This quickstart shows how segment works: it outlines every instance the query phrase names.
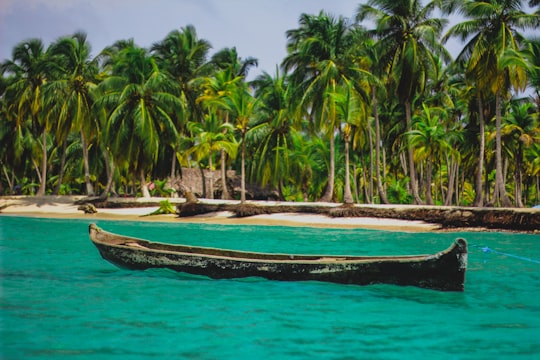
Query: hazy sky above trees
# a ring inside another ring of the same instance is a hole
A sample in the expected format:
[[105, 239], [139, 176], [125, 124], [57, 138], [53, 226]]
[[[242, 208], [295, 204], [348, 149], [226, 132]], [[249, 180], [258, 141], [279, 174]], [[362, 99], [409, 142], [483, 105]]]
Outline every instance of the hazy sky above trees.
[[[208, 40], [213, 46], [212, 53], [226, 47], [236, 47], [241, 58], [254, 57], [259, 60], [259, 67], [252, 70], [251, 77], [265, 71], [274, 74], [276, 64], [280, 63], [286, 54], [286, 30], [298, 28], [298, 19], [302, 13], [315, 14], [322, 10], [334, 15], [352, 18], [358, 6], [363, 1], [345, 0], [149, 0], [1, 0], [0, 5], [0, 61], [11, 57], [11, 52], [15, 44], [27, 39], [37, 37], [42, 39], [47, 46], [58, 38], [81, 30], [87, 33], [95, 55], [105, 47], [119, 40], [133, 38], [139, 46], [148, 47], [153, 43], [162, 40], [170, 31], [184, 27], [190, 24], [195, 26], [199, 37]], [[454, 56], [460, 50], [458, 46], [451, 50]]]

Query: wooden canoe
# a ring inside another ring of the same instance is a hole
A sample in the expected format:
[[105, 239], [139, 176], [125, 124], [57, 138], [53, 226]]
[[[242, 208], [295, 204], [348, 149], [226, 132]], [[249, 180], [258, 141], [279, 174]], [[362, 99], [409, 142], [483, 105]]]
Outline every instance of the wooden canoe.
[[109, 233], [92, 224], [89, 227], [90, 238], [104, 259], [119, 267], [135, 270], [143, 270], [151, 268], [166, 268], [185, 273], [205, 276], [216, 279], [225, 279], [251, 277], [260, 277], [273, 280], [290, 281], [319, 281], [357, 285], [384, 284], [407, 285], [446, 291], [463, 291], [467, 264], [467, 242], [463, 239], [458, 239], [447, 249], [438, 253], [429, 255], [397, 256], [349, 256], [280, 254], [262, 253], [160, 243]]

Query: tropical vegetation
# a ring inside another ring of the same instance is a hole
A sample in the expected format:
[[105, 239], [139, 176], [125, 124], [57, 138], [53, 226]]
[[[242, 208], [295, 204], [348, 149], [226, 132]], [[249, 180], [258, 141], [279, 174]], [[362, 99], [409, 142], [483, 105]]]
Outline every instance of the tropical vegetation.
[[[181, 175], [182, 167], [221, 171], [220, 191], [215, 190], [213, 174], [205, 196], [248, 200], [246, 187], [253, 185], [272, 190], [283, 201], [327, 201], [347, 203], [386, 203], [524, 207], [540, 203], [540, 39], [532, 36], [540, 28], [540, 6], [537, 1], [501, 0], [366, 0], [350, 18], [326, 13], [302, 14], [297, 27], [286, 32], [287, 55], [272, 75], [265, 72], [249, 81], [249, 73], [258, 62], [254, 57], [241, 58], [235, 48], [221, 49], [211, 55], [212, 46], [209, 40], [199, 38], [193, 25], [174, 30], [147, 49], [123, 38], [94, 55], [84, 32], [66, 36], [46, 46], [39, 37], [18, 43], [0, 66], [0, 194], [77, 194], [109, 196], [169, 196], [164, 186], [168, 177]], [[241, 180], [239, 190], [227, 187], [226, 170], [235, 170]], [[450, 38], [461, 41], [463, 48], [453, 59], [445, 45]], [[447, 20], [451, 15], [461, 19], [450, 27]]]

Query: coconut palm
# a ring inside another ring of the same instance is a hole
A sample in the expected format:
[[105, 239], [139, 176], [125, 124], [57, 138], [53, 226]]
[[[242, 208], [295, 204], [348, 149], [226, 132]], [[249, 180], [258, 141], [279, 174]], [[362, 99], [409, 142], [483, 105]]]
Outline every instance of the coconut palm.
[[[205, 116], [204, 122], [190, 122], [188, 126], [190, 133], [194, 135], [194, 144], [189, 151], [195, 154], [200, 164], [203, 159], [208, 159], [208, 168], [211, 175], [214, 171], [213, 160], [214, 153], [223, 151], [233, 158], [237, 157], [236, 156], [238, 145], [233, 137], [234, 127], [229, 123], [224, 123], [219, 120], [215, 112], [211, 112]], [[206, 197], [213, 199], [214, 195], [213, 176], [209, 176], [209, 188]]]
[[428, 205], [433, 205], [432, 190], [432, 186], [433, 164], [439, 163], [439, 159], [445, 154], [449, 154], [453, 157], [457, 157], [457, 150], [453, 148], [451, 141], [452, 136], [443, 122], [444, 118], [447, 117], [447, 112], [441, 108], [430, 108], [423, 104], [423, 112], [419, 115], [414, 116], [413, 130], [409, 132], [410, 143], [415, 149], [415, 155], [418, 160], [425, 161], [426, 169], [426, 201]]
[[[208, 74], [197, 81], [203, 92], [196, 101], [206, 104], [208, 111], [213, 111], [226, 123], [228, 124], [231, 110], [230, 95], [237, 90], [237, 85], [244, 80], [251, 68], [258, 65], [258, 59], [251, 57], [243, 59], [238, 55], [236, 48], [224, 48], [213, 55], [206, 68]], [[227, 153], [221, 150], [221, 170], [222, 186], [223, 190], [222, 195], [222, 199], [230, 199], [231, 197], [227, 190], [226, 173]], [[227, 127], [222, 130], [227, 132]]]
[[487, 112], [484, 98], [485, 94], [476, 86], [477, 84], [464, 74], [464, 62], [454, 62], [450, 68], [453, 76], [449, 80], [449, 85], [454, 93], [454, 101], [457, 105], [457, 109], [462, 108], [465, 118], [468, 123], [467, 128], [469, 130], [470, 138], [464, 142], [464, 146], [469, 152], [467, 157], [477, 162], [471, 166], [475, 171], [475, 197], [473, 202], [473, 206], [480, 207], [484, 204], [483, 178], [484, 174], [485, 150], [485, 119]]
[[526, 45], [525, 53], [531, 65], [529, 68], [529, 79], [530, 85], [534, 92], [531, 96], [531, 100], [535, 103], [538, 110], [540, 111], [540, 37], [536, 37], [527, 40], [527, 47]]
[[336, 18], [321, 11], [317, 16], [302, 14], [299, 21], [299, 28], [287, 31], [288, 44], [287, 42], [288, 55], [283, 61], [282, 65], [285, 71], [291, 71], [291, 83], [300, 99], [300, 106], [310, 110], [310, 115], [314, 122], [314, 133], [322, 130], [329, 139], [330, 147], [330, 156], [327, 187], [320, 201], [332, 201], [334, 194], [335, 170], [335, 132], [339, 127], [339, 120], [337, 119], [333, 99], [329, 94], [333, 92], [347, 79], [355, 79], [359, 77], [359, 69], [349, 56], [350, 50], [354, 43], [350, 25], [346, 19], [342, 17]]
[[156, 61], [160, 67], [178, 81], [182, 91], [182, 95], [188, 100], [188, 109], [191, 115], [190, 118], [193, 120], [197, 118], [197, 113], [195, 104], [198, 96], [198, 92], [192, 81], [205, 74], [204, 73], [207, 62], [208, 53], [211, 48], [210, 44], [207, 40], [198, 38], [196, 30], [191, 24], [179, 30], [171, 31], [162, 41], [153, 44], [151, 51], [156, 57]]
[[14, 100], [16, 108], [18, 127], [20, 128], [22, 124], [30, 118], [33, 130], [36, 134], [40, 133], [41, 161], [41, 167], [36, 169], [40, 184], [37, 195], [44, 195], [46, 190], [48, 157], [47, 148], [49, 124], [49, 119], [44, 107], [43, 90], [51, 71], [49, 56], [45, 52], [43, 43], [41, 39], [31, 39], [18, 44], [14, 47], [11, 60], [5, 61], [2, 65], [2, 72], [12, 74], [14, 78], [6, 90], [6, 96]]
[[29, 168], [27, 164], [32, 163], [33, 156], [32, 152], [37, 143], [36, 137], [32, 132], [32, 123], [31, 119], [27, 118], [23, 121], [19, 121], [17, 110], [19, 105], [17, 92], [13, 91], [9, 92], [6, 91], [13, 81], [19, 81], [13, 76], [8, 78], [2, 77], [0, 93], [0, 164], [2, 168], [2, 174], [5, 178], [9, 189], [9, 193], [14, 193], [16, 184], [20, 186], [17, 179], [28, 175]]
[[214, 66], [220, 70], [229, 70], [231, 77], [241, 77], [245, 78], [247, 76], [250, 69], [255, 66], [258, 66], [258, 59], [251, 57], [247, 57], [246, 59], [242, 59], [239, 55], [236, 48], [235, 47], [231, 48], [224, 48], [219, 51], [213, 55], [210, 61], [210, 65]]
[[246, 181], [245, 161], [246, 153], [246, 135], [253, 122], [255, 107], [256, 109], [256, 99], [251, 95], [245, 82], [239, 82], [234, 90], [230, 95], [228, 100], [230, 104], [231, 113], [234, 119], [235, 129], [240, 133], [241, 157], [241, 203], [246, 202], [246, 193], [245, 195]]
[[99, 105], [110, 109], [104, 134], [117, 163], [125, 164], [132, 175], [139, 177], [143, 196], [150, 197], [147, 185], [146, 177], [155, 162], [164, 137], [172, 138], [178, 136], [172, 114], [182, 113], [184, 106], [183, 102], [176, 95], [178, 91], [178, 83], [167, 74], [159, 69], [154, 58], [148, 55], [147, 51], [134, 45], [128, 45], [120, 50], [116, 54], [112, 68], [112, 75], [99, 84], [104, 95], [99, 101]]
[[535, 179], [535, 183], [533, 187], [535, 188], [535, 194], [534, 198], [535, 202], [532, 204], [540, 204], [540, 143], [535, 143], [530, 147], [529, 147], [525, 153], [525, 171], [528, 176]]
[[[459, 68], [459, 64], [455, 63], [448, 67], [444, 67], [442, 62], [438, 61], [430, 76], [422, 102], [432, 109], [436, 109], [434, 114], [441, 115], [441, 122], [440, 126], [444, 127], [448, 133], [447, 140], [455, 150], [463, 150], [463, 128], [462, 124], [466, 121], [464, 114], [466, 114], [468, 102], [473, 100], [470, 97], [473, 93], [471, 88], [463, 81], [463, 77], [457, 76], [456, 72]], [[454, 152], [445, 152], [441, 159], [446, 164], [440, 166], [439, 170], [442, 198], [444, 198], [444, 205], [451, 205], [454, 197], [461, 157]], [[443, 188], [443, 177], [444, 173], [448, 178], [446, 194]], [[438, 109], [445, 109], [442, 115]], [[420, 115], [425, 116], [425, 111]]]
[[293, 105], [292, 88], [289, 84], [287, 76], [276, 69], [276, 74], [272, 76], [265, 72], [254, 80], [251, 84], [255, 89], [255, 96], [258, 100], [257, 117], [255, 124], [248, 133], [249, 142], [255, 145], [255, 158], [252, 162], [252, 175], [264, 186], [270, 184], [275, 188], [279, 189], [280, 197], [283, 198], [283, 190], [292, 170], [290, 156], [294, 149], [293, 138], [299, 126], [293, 113]]
[[[228, 124], [231, 110], [230, 96], [236, 89], [238, 85], [244, 79], [240, 76], [233, 76], [230, 69], [219, 70], [206, 77], [197, 79], [202, 92], [196, 102], [201, 103], [209, 115], [218, 117], [222, 123]], [[226, 174], [226, 153], [223, 149], [220, 153], [222, 189], [222, 199], [230, 199], [231, 197], [227, 189]], [[228, 131], [228, 127], [224, 127], [220, 130], [225, 133]]]
[[540, 129], [535, 110], [534, 105], [530, 103], [524, 103], [512, 102], [511, 108], [506, 117], [506, 122], [502, 125], [501, 132], [502, 138], [507, 140], [509, 146], [513, 154], [515, 173], [515, 198], [516, 206], [520, 207], [524, 206], [522, 198], [524, 157], [524, 151], [535, 143], [540, 143]]
[[[448, 20], [444, 19], [431, 17], [438, 7], [438, 1], [430, 1], [423, 7], [421, 0], [370, 0], [365, 4], [361, 4], [358, 9], [356, 17], [359, 22], [369, 18], [375, 21], [375, 28], [372, 32], [378, 38], [377, 45], [379, 50], [381, 65], [392, 75], [391, 79], [395, 82], [394, 90], [396, 95], [405, 109], [407, 131], [412, 130], [412, 107], [415, 96], [424, 90], [429, 71], [433, 68], [438, 56], [446, 62], [450, 60], [449, 54], [439, 41], [440, 35]], [[412, 192], [416, 203], [423, 203], [418, 193], [418, 186], [416, 178], [413, 149], [409, 143], [408, 148], [409, 173]]]
[[346, 81], [343, 85], [338, 88], [337, 91], [329, 94], [334, 98], [337, 115], [343, 125], [341, 131], [344, 139], [345, 151], [345, 178], [343, 199], [345, 204], [352, 204], [354, 200], [352, 195], [350, 179], [350, 144], [354, 136], [360, 133], [367, 128], [367, 104], [362, 101], [360, 96], [356, 91], [352, 81]]
[[[185, 99], [186, 105], [184, 118], [173, 115], [176, 129], [179, 134], [183, 132], [187, 121], [202, 121], [203, 112], [196, 100], [200, 94], [196, 84], [196, 80], [205, 74], [205, 68], [208, 68], [207, 59], [209, 50], [211, 49], [210, 43], [206, 40], [198, 38], [195, 26], [189, 25], [181, 29], [172, 31], [161, 41], [152, 45], [151, 52], [155, 55], [158, 66], [164, 71], [170, 74], [178, 83], [180, 90], [179, 97]], [[176, 159], [179, 149], [177, 139], [171, 139], [174, 156], [172, 157], [171, 176], [176, 176]]]
[[467, 62], [467, 74], [476, 81], [480, 90], [484, 92], [488, 91], [496, 96], [496, 147], [495, 151], [496, 161], [496, 175], [494, 191], [494, 198], [496, 202], [500, 199], [504, 206], [511, 206], [511, 202], [506, 193], [505, 180], [503, 176], [502, 159], [501, 125], [503, 101], [508, 95], [511, 87], [516, 91], [522, 91], [526, 86], [527, 65], [520, 51], [524, 39], [519, 31], [537, 28], [540, 24], [540, 16], [532, 14], [528, 14], [523, 11], [523, 2], [519, 0], [495, 0], [479, 1], [468, 0], [460, 2], [448, 2], [447, 10], [451, 11], [456, 9], [466, 20], [450, 28], [444, 38], [457, 37], [463, 41], [468, 40], [464, 48], [457, 59]]
[[384, 68], [380, 62], [379, 50], [374, 40], [370, 38], [362, 31], [357, 32], [358, 45], [361, 50], [361, 55], [372, 76], [369, 76], [373, 122], [375, 126], [375, 173], [377, 189], [381, 203], [385, 204], [389, 203], [383, 183], [380, 171], [381, 171], [381, 128], [378, 105], [378, 96], [385, 96], [385, 89], [383, 85], [387, 80], [388, 76]]
[[[98, 68], [96, 60], [91, 58], [91, 48], [85, 33], [77, 32], [73, 36], [61, 38], [49, 48], [50, 55], [55, 65], [55, 79], [47, 84], [45, 95], [47, 106], [51, 108], [51, 112], [56, 121], [56, 137], [59, 142], [66, 143], [67, 137], [71, 131], [76, 131], [80, 134], [84, 168], [84, 175], [87, 195], [94, 195], [94, 191], [90, 176], [89, 154], [88, 150], [92, 137], [97, 135], [98, 124], [91, 110], [93, 105], [92, 92], [96, 87]], [[58, 180], [60, 186], [63, 176], [63, 167]]]

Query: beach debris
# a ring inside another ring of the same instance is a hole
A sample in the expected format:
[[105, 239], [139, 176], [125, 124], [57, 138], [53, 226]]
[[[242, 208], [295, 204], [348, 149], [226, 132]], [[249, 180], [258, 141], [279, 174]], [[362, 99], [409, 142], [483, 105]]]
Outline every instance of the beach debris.
[[96, 208], [93, 204], [89, 203], [85, 203], [87, 204], [80, 205], [77, 210], [84, 211], [85, 214], [94, 214], [98, 212]]

